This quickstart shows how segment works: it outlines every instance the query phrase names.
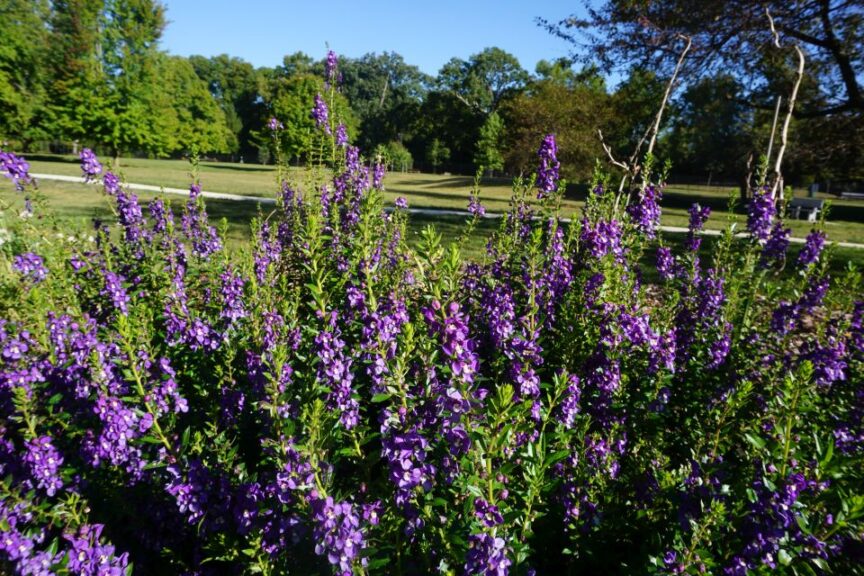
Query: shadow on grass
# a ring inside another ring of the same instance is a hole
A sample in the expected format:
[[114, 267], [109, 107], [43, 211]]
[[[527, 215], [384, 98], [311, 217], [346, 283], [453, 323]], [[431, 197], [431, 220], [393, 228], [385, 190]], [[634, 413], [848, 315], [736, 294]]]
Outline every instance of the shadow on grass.
[[203, 168], [219, 170], [227, 170], [243, 172], [273, 172], [276, 170], [272, 167], [268, 166], [243, 165], [241, 166], [236, 164], [228, 165], [224, 165], [216, 163], [202, 163], [199, 165]]

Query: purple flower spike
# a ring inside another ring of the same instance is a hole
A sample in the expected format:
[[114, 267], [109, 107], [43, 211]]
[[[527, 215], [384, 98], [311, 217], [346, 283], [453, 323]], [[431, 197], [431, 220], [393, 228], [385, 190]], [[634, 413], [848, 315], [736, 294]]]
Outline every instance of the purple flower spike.
[[557, 190], [560, 164], [557, 159], [557, 146], [554, 134], [549, 134], [544, 139], [538, 152], [539, 162], [539, 166], [537, 176], [538, 199], [542, 199]]
[[818, 260], [824, 247], [826, 235], [823, 231], [814, 230], [807, 236], [804, 248], [800, 251], [798, 258], [798, 264], [801, 268], [805, 268], [814, 263]]
[[315, 98], [315, 104], [311, 113], [311, 117], [315, 122], [318, 129], [323, 129], [325, 133], [329, 135], [331, 132], [329, 124], [329, 111], [326, 103], [320, 94], [317, 94]]
[[396, 198], [395, 202], [395, 206], [398, 208], [403, 209], [407, 209], [408, 207], [408, 202], [406, 198], [401, 196]]
[[79, 155], [83, 176], [86, 182], [90, 182], [96, 179], [97, 176], [102, 173], [103, 167], [92, 150], [88, 148], [83, 148]]
[[13, 262], [13, 268], [24, 277], [26, 281], [34, 285], [43, 282], [47, 277], [48, 271], [44, 264], [42, 257], [32, 252], [16, 255]]
[[7, 178], [11, 179], [18, 191], [23, 191], [25, 185], [33, 181], [29, 173], [29, 164], [22, 158], [10, 152], [6, 152], [0, 149], [0, 172]]

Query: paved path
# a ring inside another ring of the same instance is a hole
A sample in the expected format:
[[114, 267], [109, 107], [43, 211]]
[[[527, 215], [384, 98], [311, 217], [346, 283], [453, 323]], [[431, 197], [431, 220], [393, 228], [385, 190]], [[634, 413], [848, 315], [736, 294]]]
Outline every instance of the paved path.
[[[255, 202], [262, 204], [275, 204], [275, 198], [202, 191], [201, 197], [225, 200]], [[130, 189], [143, 191], [158, 192], [188, 196], [190, 190], [164, 187], [151, 185], [130, 183], [124, 185]], [[438, 215], [461, 216], [470, 217], [470, 212], [463, 210], [420, 208], [408, 208], [409, 213], [434, 216]], [[60, 175], [31, 173], [31, 176], [38, 180], [51, 180], [83, 184], [100, 185], [98, 181], [86, 183], [82, 177]], [[667, 226], [660, 226], [660, 230], [671, 233], [685, 233], [689, 230], [683, 227]], [[834, 242], [841, 247], [864, 249], [864, 244], [847, 242]], [[486, 213], [483, 218], [492, 219], [500, 219], [505, 215], [501, 213]], [[701, 234], [711, 236], [720, 236], [723, 231], [715, 230], [704, 230]], [[789, 242], [800, 244], [804, 243], [805, 239], [792, 237]], [[737, 233], [736, 237], [746, 237], [747, 233]], [[562, 221], [569, 222], [570, 218], [562, 218]]]

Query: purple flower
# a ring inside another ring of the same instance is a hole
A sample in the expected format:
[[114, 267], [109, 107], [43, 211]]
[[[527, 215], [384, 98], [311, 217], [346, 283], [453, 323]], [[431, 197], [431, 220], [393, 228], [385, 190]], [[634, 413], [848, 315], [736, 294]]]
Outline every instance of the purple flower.
[[29, 173], [29, 164], [22, 158], [11, 152], [6, 152], [0, 149], [0, 172], [7, 178], [11, 179], [18, 191], [23, 191], [25, 185], [33, 181]]
[[801, 268], [805, 268], [818, 261], [825, 244], [826, 234], [822, 231], [814, 230], [807, 236], [804, 248], [799, 253], [797, 262]]
[[79, 155], [83, 176], [86, 182], [90, 182], [96, 179], [97, 176], [102, 173], [103, 167], [92, 150], [88, 148], [83, 148]]
[[[331, 565], [338, 568], [341, 574], [349, 575], [353, 573], [353, 568], [366, 544], [360, 522], [360, 518], [356, 512], [354, 505], [348, 502], [335, 502], [332, 497], [320, 498], [313, 496], [310, 500], [314, 523], [313, 538], [316, 543], [314, 552], [318, 555], [326, 556]], [[366, 564], [365, 559], [361, 559], [361, 566]]]
[[698, 250], [701, 244], [701, 238], [698, 237], [698, 233], [702, 230], [710, 215], [711, 211], [710, 207], [702, 207], [697, 203], [691, 206], [688, 211], [689, 215], [688, 234], [685, 243], [685, 247], [688, 251], [695, 252]]
[[504, 523], [504, 519], [500, 512], [498, 507], [481, 498], [476, 498], [474, 501], [474, 513], [476, 518], [478, 518], [485, 527], [490, 528]]
[[570, 375], [568, 382], [568, 387], [565, 396], [561, 405], [561, 423], [568, 429], [572, 429], [574, 425], [576, 417], [580, 411], [581, 390], [579, 378], [575, 375]]
[[468, 210], [470, 213], [476, 217], [480, 217], [484, 216], [486, 212], [485, 207], [481, 204], [478, 195], [472, 194], [469, 199]]
[[396, 198], [395, 202], [395, 206], [398, 208], [403, 209], [407, 209], [408, 207], [408, 202], [406, 198], [401, 196]]
[[661, 210], [659, 204], [662, 194], [654, 185], [648, 185], [640, 194], [639, 201], [627, 207], [627, 211], [632, 221], [648, 238], [653, 239], [656, 235], [656, 229], [660, 222]]
[[108, 296], [111, 300], [113, 305], [120, 313], [124, 315], [128, 314], [128, 305], [130, 302], [130, 298], [126, 290], [123, 286], [124, 278], [120, 275], [108, 270], [104, 270], [104, 280], [105, 286], [101, 293]]
[[344, 147], [348, 145], [348, 137], [347, 130], [346, 126], [341, 122], [336, 129], [335, 141], [337, 146]]
[[331, 132], [329, 124], [329, 111], [326, 103], [320, 94], [316, 94], [315, 99], [315, 103], [311, 113], [311, 117], [315, 122], [318, 129], [323, 129], [325, 133], [329, 135]]
[[340, 80], [338, 70], [338, 57], [333, 50], [328, 50], [328, 51], [325, 63], [325, 79], [328, 87], [334, 87]]
[[283, 129], [284, 125], [280, 121], [274, 117], [272, 117], [268, 120], [267, 127], [272, 131], [277, 131]]
[[762, 250], [761, 257], [761, 265], [767, 267], [773, 262], [783, 262], [786, 256], [786, 252], [790, 243], [789, 239], [791, 232], [791, 228], [783, 228], [782, 221], [778, 220], [774, 223], [769, 238]]
[[776, 213], [776, 208], [774, 199], [768, 188], [760, 188], [754, 191], [754, 198], [749, 202], [748, 211], [747, 229], [755, 240], [760, 244], [764, 244], [769, 238], [773, 220]]
[[225, 270], [220, 276], [222, 283], [220, 294], [221, 298], [221, 307], [220, 316], [232, 323], [241, 318], [245, 317], [247, 313], [243, 301], [243, 289], [246, 282], [241, 275], [229, 270]]
[[67, 567], [71, 573], [91, 576], [125, 576], [128, 565], [128, 553], [117, 555], [113, 545], [100, 543], [100, 538], [103, 526], [99, 524], [81, 526], [75, 536], [65, 535], [71, 546], [68, 555], [68, 562]]
[[63, 487], [63, 482], [60, 477], [59, 471], [64, 459], [53, 445], [51, 437], [46, 435], [26, 442], [26, 453], [23, 458], [23, 462], [27, 465], [31, 476], [35, 481], [35, 486], [41, 489], [49, 496], [55, 495], [57, 491]]
[[622, 236], [622, 229], [619, 223], [615, 220], [608, 221], [602, 220], [593, 224], [586, 219], [583, 219], [580, 235], [580, 241], [584, 246], [586, 251], [595, 259], [600, 259], [608, 254], [612, 254], [618, 262], [623, 261], [624, 254], [624, 250], [621, 244]]
[[383, 179], [385, 175], [385, 165], [382, 163], [376, 163], [374, 166], [372, 184], [373, 188], [379, 190], [383, 190]]
[[656, 258], [656, 269], [661, 279], [665, 281], [671, 280], [675, 275], [675, 261], [670, 248], [665, 246], [662, 246], [657, 249]]
[[40, 283], [46, 279], [48, 274], [48, 269], [45, 267], [43, 258], [35, 253], [30, 252], [16, 255], [13, 261], [13, 268], [25, 278], [26, 280], [34, 285]]
[[[352, 359], [346, 357], [343, 351], [345, 343], [339, 336], [338, 329], [332, 326], [330, 330], [323, 330], [316, 336], [315, 341], [319, 363], [317, 370], [318, 379], [331, 390], [329, 397], [329, 402], [332, 408], [340, 412], [340, 423], [348, 431], [359, 423], [359, 403], [354, 396], [353, 383], [353, 375], [351, 371]], [[331, 317], [331, 324], [335, 325], [335, 312]]]
[[557, 159], [557, 146], [554, 134], [548, 134], [544, 138], [538, 151], [539, 166], [537, 176], [538, 199], [542, 199], [557, 190], [560, 164]]
[[482, 532], [469, 536], [469, 547], [464, 568], [464, 574], [469, 575], [506, 576], [512, 563], [507, 556], [508, 550], [504, 539]]

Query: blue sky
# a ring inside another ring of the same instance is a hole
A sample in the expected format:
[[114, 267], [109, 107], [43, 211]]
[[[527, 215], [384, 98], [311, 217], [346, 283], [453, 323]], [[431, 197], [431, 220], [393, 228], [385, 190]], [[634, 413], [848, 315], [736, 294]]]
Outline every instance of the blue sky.
[[402, 55], [406, 62], [433, 76], [451, 57], [467, 58], [487, 47], [497, 46], [515, 55], [526, 70], [533, 71], [538, 60], [551, 60], [569, 54], [568, 43], [553, 36], [534, 23], [537, 16], [557, 21], [580, 9], [580, 0], [537, 0], [526, 2], [475, 0], [400, 1], [394, 0], [350, 1], [242, 0], [163, 0], [167, 7], [168, 24], [161, 45], [172, 54], [187, 56], [194, 54], [209, 56], [225, 53], [242, 58], [256, 66], [274, 66], [280, 64], [284, 55], [302, 51], [317, 59], [325, 56], [328, 45], [340, 55], [358, 57], [368, 52], [394, 51]]

